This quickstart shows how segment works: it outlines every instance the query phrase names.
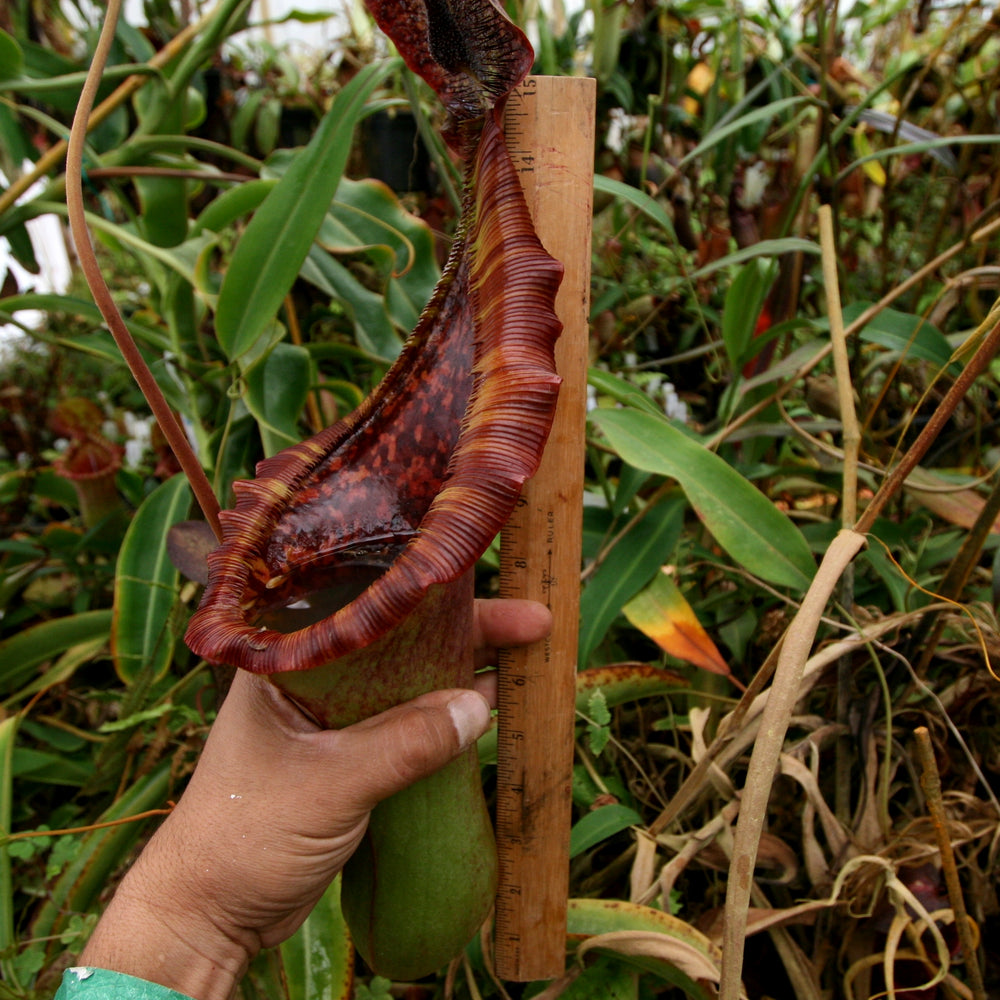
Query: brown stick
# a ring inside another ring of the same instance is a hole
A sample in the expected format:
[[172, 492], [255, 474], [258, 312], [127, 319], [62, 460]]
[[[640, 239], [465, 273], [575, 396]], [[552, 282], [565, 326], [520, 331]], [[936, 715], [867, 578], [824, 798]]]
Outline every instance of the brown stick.
[[921, 782], [937, 839], [948, 894], [961, 944], [970, 987], [976, 1000], [986, 1000], [987, 996], [967, 913], [947, 824], [941, 791], [940, 777], [928, 728], [921, 726], [914, 731], [921, 768]]
[[883, 482], [875, 496], [856, 523], [854, 530], [862, 534], [868, 532], [886, 504], [898, 491], [929, 448], [975, 381], [985, 370], [1000, 348], [1000, 321], [995, 321], [993, 327], [986, 333], [975, 352], [942, 400], [915, 441]]
[[503, 653], [499, 690], [497, 837], [500, 869], [495, 940], [496, 970], [501, 979], [524, 981], [554, 978], [564, 971], [568, 863], [582, 527], [594, 118], [595, 81], [581, 78], [530, 77], [511, 97], [506, 110], [506, 137], [537, 231], [547, 250], [565, 265], [565, 274], [555, 306], [564, 328], [556, 349], [557, 368], [563, 379], [556, 416], [540, 468], [522, 492], [521, 501], [503, 535], [501, 555], [501, 592], [506, 596], [533, 598], [550, 606], [554, 629], [547, 643]]
[[218, 502], [198, 459], [191, 448], [186, 435], [162, 393], [131, 335], [104, 279], [94, 250], [86, 220], [81, 181], [85, 140], [91, 121], [91, 110], [114, 35], [122, 0], [109, 0], [105, 21], [77, 107], [66, 152], [66, 199], [70, 223], [81, 267], [95, 301], [119, 349], [190, 484], [196, 498], [217, 538], [222, 537]]

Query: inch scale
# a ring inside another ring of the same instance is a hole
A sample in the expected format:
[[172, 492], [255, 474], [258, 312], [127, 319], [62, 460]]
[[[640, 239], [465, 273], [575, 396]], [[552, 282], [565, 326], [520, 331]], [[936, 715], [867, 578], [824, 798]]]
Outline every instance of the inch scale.
[[564, 264], [565, 274], [555, 305], [564, 328], [556, 349], [556, 364], [563, 381], [553, 426], [538, 472], [527, 484], [501, 537], [500, 592], [502, 597], [532, 599], [547, 605], [553, 614], [553, 631], [545, 642], [500, 653], [498, 684], [497, 801], [496, 822], [499, 874], [494, 941], [495, 968], [500, 979], [526, 982], [562, 976], [565, 964], [576, 656], [578, 627], [592, 199], [594, 80], [531, 76], [509, 98], [504, 118], [507, 144], [539, 236], [546, 249]]

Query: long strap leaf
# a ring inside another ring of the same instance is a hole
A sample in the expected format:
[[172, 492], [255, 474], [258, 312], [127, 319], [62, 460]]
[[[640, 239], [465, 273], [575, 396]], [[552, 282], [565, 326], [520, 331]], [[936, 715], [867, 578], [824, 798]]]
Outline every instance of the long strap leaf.
[[296, 157], [294, 162], [257, 210], [238, 244], [220, 290], [216, 316], [216, 331], [220, 344], [231, 361], [246, 353], [271, 323], [294, 282], [333, 199], [351, 147], [351, 136], [370, 94], [381, 81], [399, 66], [396, 60], [388, 60], [365, 67], [340, 92], [308, 145]]

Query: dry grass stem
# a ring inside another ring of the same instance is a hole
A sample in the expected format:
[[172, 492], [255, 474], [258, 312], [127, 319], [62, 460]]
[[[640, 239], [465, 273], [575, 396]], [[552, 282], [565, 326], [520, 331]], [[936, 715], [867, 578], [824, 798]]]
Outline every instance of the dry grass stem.
[[864, 544], [865, 538], [856, 532], [841, 531], [829, 547], [799, 610], [786, 633], [771, 688], [771, 695], [762, 715], [761, 731], [751, 756], [735, 835], [734, 854], [727, 885], [722, 975], [719, 1000], [739, 1000], [747, 911], [750, 900], [754, 866], [772, 784], [788, 723], [799, 695], [800, 680], [823, 612], [844, 570]]
[[677, 852], [661, 869], [657, 881], [649, 886], [644, 894], [635, 901], [647, 905], [660, 895], [662, 909], [668, 911], [670, 893], [677, 879], [689, 864], [705, 846], [715, 840], [721, 832], [731, 825], [739, 812], [739, 799], [734, 799], [729, 802], [707, 823], [697, 830], [683, 838], [676, 838], [661, 836], [657, 838], [660, 843], [671, 845], [683, 840], [683, 845]]
[[[644, 830], [636, 830], [635, 856], [629, 876], [630, 889], [629, 900], [635, 903], [646, 903], [657, 894], [650, 889], [654, 886], [657, 841]], [[663, 909], [669, 913], [668, 906]]]
[[837, 268], [837, 261], [832, 212], [829, 205], [822, 205], [819, 210], [820, 239], [822, 254], [822, 270], [830, 328], [831, 344], [843, 433], [842, 437], [844, 450], [843, 469], [842, 526], [847, 529], [855, 522], [857, 510], [857, 467], [861, 436], [855, 408], [846, 338], [842, 315]]

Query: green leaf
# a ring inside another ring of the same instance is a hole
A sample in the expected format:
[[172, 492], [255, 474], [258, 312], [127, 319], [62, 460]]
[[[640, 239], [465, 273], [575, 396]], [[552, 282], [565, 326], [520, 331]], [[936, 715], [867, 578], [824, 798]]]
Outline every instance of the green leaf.
[[392, 981], [382, 976], [374, 975], [368, 984], [360, 983], [356, 985], [354, 1000], [392, 1000]]
[[278, 141], [282, 114], [282, 104], [279, 98], [266, 96], [261, 103], [253, 122], [254, 143], [258, 151], [266, 155], [274, 151]]
[[16, 260], [27, 270], [33, 273], [39, 273], [40, 267], [30, 235], [25, 224], [19, 224], [7, 229], [5, 233], [11, 252]]
[[625, 183], [596, 173], [594, 179], [594, 189], [596, 193], [611, 195], [620, 200], [627, 202], [647, 216], [652, 221], [659, 225], [672, 237], [674, 233], [673, 223], [662, 204], [641, 190]]
[[49, 839], [40, 837], [27, 840], [15, 841], [7, 846], [8, 857], [19, 860], [28, 860], [32, 858], [43, 849], [44, 845]]
[[275, 186], [277, 182], [272, 180], [250, 180], [221, 193], [209, 203], [197, 218], [191, 232], [195, 235], [204, 230], [220, 233], [235, 221], [256, 210]]
[[237, 246], [220, 291], [216, 317], [216, 331], [223, 350], [233, 360], [249, 350], [274, 317], [297, 276], [337, 189], [351, 146], [351, 136], [369, 94], [398, 64], [392, 60], [370, 65], [357, 74], [337, 96], [309, 144], [296, 157], [292, 165], [258, 209]]
[[61, 754], [21, 747], [17, 747], [14, 752], [13, 765], [13, 776], [29, 779], [33, 782], [68, 786], [78, 788], [92, 778], [94, 771], [92, 759], [74, 759]]
[[312, 380], [312, 367], [310, 354], [304, 347], [279, 342], [266, 357], [246, 374], [246, 404], [258, 423], [266, 456], [270, 455], [301, 440], [298, 423]]
[[[133, 181], [140, 200], [141, 215], [140, 220], [141, 229], [145, 237], [153, 244], [160, 247], [175, 247], [184, 241], [188, 228], [188, 182], [181, 178], [136, 176]], [[151, 165], [187, 167], [186, 162], [160, 157], [151, 161]]]
[[[861, 329], [858, 335], [864, 341], [886, 347], [903, 355], [927, 361], [942, 369], [947, 368], [952, 362], [952, 350], [944, 334], [924, 317], [891, 309], [884, 309]], [[844, 323], [849, 325], [868, 308], [869, 303], [857, 302], [850, 305], [843, 310]]]
[[837, 176], [835, 183], [839, 183], [854, 169], [868, 162], [889, 158], [895, 156], [907, 156], [960, 145], [992, 145], [1000, 143], [1000, 136], [995, 133], [945, 136], [927, 140], [906, 143], [879, 150], [853, 161]]
[[591, 755], [595, 758], [600, 756], [610, 740], [611, 736], [610, 730], [604, 726], [590, 726], [588, 733], [588, 745]]
[[88, 641], [72, 645], [40, 675], [0, 703], [0, 708], [7, 708], [16, 703], [25, 701], [37, 692], [57, 684], [65, 683], [81, 665], [89, 662], [102, 653], [108, 641], [107, 633], [99, 633]]
[[12, 690], [30, 679], [35, 668], [46, 661], [52, 659], [71, 647], [109, 634], [112, 615], [111, 610], [97, 610], [43, 622], [22, 631], [0, 643], [0, 689]]
[[[197, 285], [195, 266], [200, 255], [205, 249], [214, 245], [215, 237], [211, 234], [205, 234], [170, 248], [162, 247], [139, 237], [128, 228], [111, 222], [93, 213], [86, 213], [87, 224], [94, 230], [108, 235], [142, 255], [163, 265], [170, 270], [175, 272], [190, 284]], [[65, 209], [53, 208], [63, 214]]]
[[625, 829], [642, 823], [642, 818], [636, 811], [619, 803], [602, 806], [584, 815], [572, 828], [570, 835], [570, 859], [574, 858]]
[[6, 837], [11, 831], [13, 792], [13, 759], [15, 739], [20, 719], [20, 715], [12, 715], [0, 721], [0, 967], [5, 979], [16, 990], [20, 984], [11, 963], [15, 943], [13, 887], [10, 862]]
[[[56, 879], [67, 866], [78, 856], [81, 845], [79, 835], [72, 834], [59, 837], [53, 846], [46, 864], [46, 879]], [[66, 939], [82, 936], [85, 940], [89, 933], [81, 933], [91, 930], [99, 915], [95, 913], [84, 916], [80, 915], [71, 918], [69, 925], [61, 937], [60, 943], [68, 945], [72, 942]]]
[[627, 964], [609, 956], [602, 955], [590, 964], [559, 993], [560, 1000], [636, 1000], [640, 996], [639, 983], [634, 969]]
[[264, 89], [250, 91], [239, 105], [234, 115], [230, 127], [231, 141], [237, 148], [247, 148], [249, 144], [249, 134], [261, 104], [266, 95]]
[[[21, 35], [17, 40], [23, 56], [23, 72], [26, 78], [45, 79], [79, 73], [81, 69], [78, 61], [58, 53], [50, 46], [31, 41]], [[63, 113], [71, 113], [78, 100], [80, 91], [80, 82], [48, 94], [45, 102], [47, 107]], [[98, 99], [106, 95], [101, 92]]]
[[776, 263], [772, 260], [757, 259], [742, 268], [733, 280], [726, 294], [722, 320], [722, 337], [732, 369], [738, 373], [748, 359], [747, 352], [753, 340], [758, 318], [776, 273]]
[[25, 562], [17, 566], [5, 565], [4, 570], [0, 577], [0, 613], [24, 589], [35, 575], [39, 573], [44, 557], [35, 549], [32, 561]]
[[352, 1000], [354, 954], [349, 932], [340, 908], [340, 892], [341, 880], [338, 876], [296, 933], [282, 944], [280, 950], [284, 971], [288, 1000]]
[[147, 62], [154, 57], [156, 49], [142, 31], [133, 25], [123, 20], [118, 20], [115, 33], [118, 40], [132, 59], [138, 62]]
[[[38, 152], [31, 143], [27, 133], [11, 108], [4, 104], [0, 104], [0, 150], [8, 165], [21, 164], [26, 160], [31, 161], [37, 158]], [[7, 230], [8, 226], [19, 227], [22, 220], [0, 220], [0, 230]]]
[[600, 564], [583, 591], [580, 604], [579, 665], [583, 668], [626, 602], [644, 587], [672, 553], [680, 536], [683, 518], [684, 504], [680, 498], [672, 498], [655, 506], [617, 542]]
[[34, 946], [23, 949], [15, 955], [12, 963], [16, 971], [14, 981], [30, 981], [46, 966], [46, 958], [41, 948]]
[[[65, 313], [79, 317], [97, 326], [103, 323], [103, 318], [95, 303], [67, 295], [27, 293], [0, 299], [0, 315], [8, 315], [23, 309], [36, 309], [54, 313]], [[84, 345], [99, 342], [103, 349], [94, 348], [94, 353], [112, 360], [120, 361], [121, 356], [110, 334], [100, 330], [83, 335], [80, 341], [69, 338], [56, 338], [55, 343], [79, 349], [86, 349]], [[126, 325], [135, 338], [142, 343], [149, 343], [158, 350], [164, 351], [172, 348], [169, 338], [160, 328], [131, 319], [126, 319]], [[147, 360], [152, 361], [153, 355], [146, 354]], [[100, 339], [103, 333], [108, 346]]]
[[313, 23], [318, 23], [329, 19], [336, 15], [331, 11], [306, 11], [294, 8], [283, 16], [264, 23], [269, 23], [280, 24], [290, 22], [298, 22], [306, 24]]
[[129, 526], [119, 554], [115, 577], [114, 610], [111, 631], [111, 648], [117, 672], [126, 684], [132, 684], [142, 675], [156, 679], [162, 677], [171, 663], [176, 638], [170, 624], [170, 617], [177, 599], [178, 574], [167, 556], [166, 535], [171, 526], [187, 517], [191, 502], [191, 494], [184, 476], [178, 474], [156, 489], [141, 506]]
[[605, 726], [610, 723], [611, 717], [604, 693], [599, 688], [590, 694], [588, 701], [587, 712], [590, 718], [599, 725]]
[[[385, 185], [374, 180], [354, 181], [344, 178], [338, 188], [331, 211], [320, 233], [320, 241], [326, 246], [328, 236], [337, 235], [338, 245], [329, 247], [336, 252], [355, 252], [371, 247], [384, 247], [389, 251], [390, 271], [387, 275], [386, 297], [393, 323], [406, 333], [414, 327], [440, 276], [434, 250], [433, 234], [425, 222], [404, 209], [397, 196]], [[327, 229], [327, 223], [335, 223], [336, 229]]]
[[798, 528], [757, 489], [723, 460], [665, 420], [637, 410], [605, 410], [593, 415], [614, 449], [628, 463], [658, 474], [675, 478], [703, 522], [724, 550], [746, 570], [772, 583], [804, 591], [815, 571], [815, 564], [807, 543]]
[[22, 731], [31, 736], [31, 738], [60, 752], [70, 754], [82, 749], [88, 745], [88, 741], [76, 733], [63, 730], [50, 725], [43, 724], [27, 717], [22, 723]]
[[591, 368], [588, 372], [588, 383], [600, 394], [606, 395], [617, 402], [627, 406], [645, 410], [658, 416], [662, 412], [651, 399], [637, 387], [624, 379], [601, 369]]
[[109, 734], [134, 728], [145, 722], [157, 720], [166, 715], [170, 714], [176, 708], [171, 702], [162, 702], [154, 707], [136, 712], [126, 717], [110, 721], [102, 724], [97, 731], [102, 734]]
[[0, 29], [0, 80], [11, 80], [20, 76], [23, 69], [23, 53], [19, 44], [9, 33]]
[[785, 237], [780, 239], [763, 240], [750, 246], [742, 248], [703, 266], [686, 277], [674, 279], [674, 284], [689, 283], [700, 280], [718, 271], [762, 257], [773, 257], [793, 253], [805, 253], [819, 256], [820, 250], [818, 243], [795, 237]]
[[402, 339], [389, 317], [383, 297], [367, 288], [343, 265], [318, 247], [312, 247], [302, 269], [302, 277], [339, 301], [352, 317], [357, 345], [372, 356], [389, 362], [397, 356], [402, 345]]
[[[74, 93], [78, 94], [87, 76], [85, 71], [74, 72], [42, 78], [31, 76], [3, 77], [2, 54], [0, 52], [0, 92], [12, 92], [29, 96], [45, 95], [51, 100], [56, 95], [62, 95], [67, 99]], [[145, 64], [124, 64], [107, 68], [102, 74], [102, 86], [106, 87], [112, 83], [138, 75], [158, 75], [160, 71]]]
[[587, 715], [590, 721], [588, 728], [589, 747], [592, 754], [595, 758], [601, 754], [610, 740], [611, 736], [609, 725], [611, 717], [603, 691], [595, 688], [590, 695], [587, 706]]

